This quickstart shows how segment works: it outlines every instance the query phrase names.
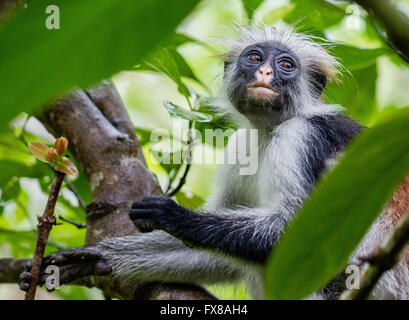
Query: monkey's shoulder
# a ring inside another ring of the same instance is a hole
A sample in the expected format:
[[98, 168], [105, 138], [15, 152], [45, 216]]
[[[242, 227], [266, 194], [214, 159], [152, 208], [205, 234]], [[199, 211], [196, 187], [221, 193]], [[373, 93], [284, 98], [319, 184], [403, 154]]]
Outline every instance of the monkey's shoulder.
[[310, 129], [307, 146], [304, 150], [302, 158], [302, 167], [306, 183], [312, 187], [331, 161], [344, 151], [345, 147], [362, 131], [364, 127], [344, 114], [334, 113], [310, 116], [305, 119], [308, 122]]
[[357, 122], [346, 115], [341, 113], [334, 113], [315, 115], [306, 118], [306, 120], [313, 129], [313, 142], [322, 144], [322, 147], [332, 149], [328, 151], [337, 152], [342, 151], [346, 145], [358, 135], [364, 128], [364, 127]]

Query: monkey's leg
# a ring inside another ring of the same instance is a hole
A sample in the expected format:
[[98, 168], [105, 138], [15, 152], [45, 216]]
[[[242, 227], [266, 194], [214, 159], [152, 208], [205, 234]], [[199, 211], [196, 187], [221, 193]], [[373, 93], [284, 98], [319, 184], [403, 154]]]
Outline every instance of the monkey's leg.
[[[46, 273], [46, 268], [50, 265], [58, 265], [60, 272], [60, 284], [66, 284], [85, 276], [96, 275], [106, 275], [112, 271], [114, 276], [127, 278], [134, 283], [135, 288], [150, 282], [174, 282], [198, 284], [208, 284], [237, 281], [243, 277], [244, 273], [230, 261], [225, 258], [213, 256], [212, 254], [186, 247], [181, 241], [162, 231], [157, 231], [150, 233], [124, 237], [107, 239], [93, 246], [58, 252], [44, 258], [40, 276], [40, 284], [44, 284], [50, 274]], [[27, 290], [32, 277], [30, 271], [31, 267], [29, 264], [26, 271], [21, 274], [22, 281], [21, 290]]]
[[133, 281], [138, 286], [145, 283], [154, 282], [174, 282], [198, 284], [208, 284], [237, 281], [243, 277], [244, 272], [239, 268], [238, 264], [233, 264], [228, 258], [215, 256], [210, 253], [186, 247], [181, 241], [162, 231], [157, 231], [149, 233], [140, 234], [133, 236], [107, 239], [98, 244], [98, 251], [102, 253], [104, 259], [112, 267], [114, 276], [125, 277]]

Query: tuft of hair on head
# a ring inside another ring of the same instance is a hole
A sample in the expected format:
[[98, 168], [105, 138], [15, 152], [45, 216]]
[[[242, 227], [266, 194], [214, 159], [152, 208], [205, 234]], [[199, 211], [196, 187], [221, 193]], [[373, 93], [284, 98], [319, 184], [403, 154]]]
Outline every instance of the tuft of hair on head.
[[231, 65], [238, 60], [240, 53], [247, 47], [256, 43], [273, 42], [278, 42], [296, 54], [300, 61], [302, 69], [311, 74], [319, 73], [325, 76], [327, 80], [338, 82], [340, 73], [342, 66], [338, 60], [330, 54], [326, 48], [331, 47], [332, 43], [325, 39], [314, 36], [301, 33], [297, 33], [295, 28], [290, 26], [285, 26], [275, 27], [264, 24], [260, 26], [247, 26], [235, 25], [236, 35], [233, 39], [223, 41], [229, 50], [224, 55], [226, 66]]

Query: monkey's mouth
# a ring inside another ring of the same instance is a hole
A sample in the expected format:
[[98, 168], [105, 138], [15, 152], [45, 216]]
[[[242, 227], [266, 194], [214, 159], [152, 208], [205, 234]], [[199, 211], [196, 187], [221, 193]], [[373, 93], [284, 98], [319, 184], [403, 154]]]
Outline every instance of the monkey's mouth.
[[278, 92], [268, 83], [262, 82], [257, 82], [250, 84], [248, 87], [248, 92], [251, 98], [255, 101], [259, 103], [264, 103], [262, 102], [270, 101], [274, 99], [278, 96]]

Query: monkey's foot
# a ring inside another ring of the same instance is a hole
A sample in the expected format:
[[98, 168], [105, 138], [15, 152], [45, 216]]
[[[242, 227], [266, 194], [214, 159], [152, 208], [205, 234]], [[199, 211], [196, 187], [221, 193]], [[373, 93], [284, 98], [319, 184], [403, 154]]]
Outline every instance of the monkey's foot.
[[[39, 282], [40, 285], [46, 283], [47, 278], [51, 276], [55, 279], [59, 276], [59, 284], [66, 284], [83, 277], [93, 275], [103, 276], [112, 272], [111, 268], [102, 258], [101, 254], [94, 250], [93, 249], [84, 247], [55, 253], [44, 258], [40, 271]], [[31, 273], [31, 261], [26, 264], [26, 270], [19, 276], [23, 281], [20, 286], [23, 291], [27, 291], [31, 282], [33, 277]], [[56, 288], [47, 288], [50, 292]], [[48, 268], [55, 265], [56, 269]]]

